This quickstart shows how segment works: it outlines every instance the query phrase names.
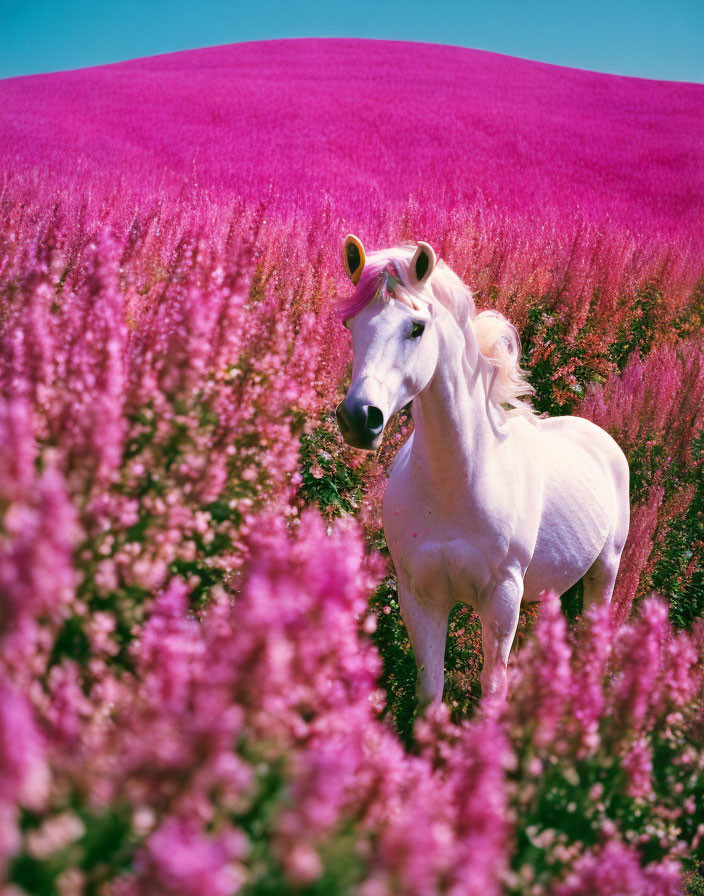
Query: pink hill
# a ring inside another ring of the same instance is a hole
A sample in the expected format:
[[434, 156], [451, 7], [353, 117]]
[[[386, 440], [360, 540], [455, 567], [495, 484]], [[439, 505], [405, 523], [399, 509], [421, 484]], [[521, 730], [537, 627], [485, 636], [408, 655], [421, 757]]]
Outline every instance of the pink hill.
[[674, 236], [695, 236], [704, 216], [704, 86], [612, 76], [557, 67], [474, 50], [438, 45], [347, 39], [299, 39], [239, 44], [185, 52], [76, 71], [0, 81], [0, 165], [8, 172], [38, 170], [60, 180], [82, 170], [87, 181], [118, 175], [156, 187], [192, 181], [220, 193], [256, 199], [268, 190], [299, 204], [324, 191], [352, 216], [362, 214], [372, 198], [390, 204], [415, 196], [452, 206], [479, 198], [508, 212], [577, 214], [595, 223], [610, 220], [637, 232], [665, 231]]

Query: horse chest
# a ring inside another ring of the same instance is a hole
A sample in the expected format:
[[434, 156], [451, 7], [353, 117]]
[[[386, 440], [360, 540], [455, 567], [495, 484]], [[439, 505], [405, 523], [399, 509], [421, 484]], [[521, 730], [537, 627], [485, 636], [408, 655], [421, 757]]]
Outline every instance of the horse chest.
[[492, 580], [491, 572], [484, 553], [472, 542], [462, 538], [442, 542], [429, 540], [423, 542], [415, 549], [409, 550], [402, 555], [401, 562], [413, 594], [425, 596], [429, 600], [437, 598], [447, 601], [451, 606], [460, 601], [478, 605]]
[[464, 514], [415, 490], [403, 475], [391, 479], [384, 501], [383, 514], [386, 540], [400, 580], [410, 588], [413, 593], [430, 601], [448, 601], [451, 605], [459, 601], [478, 602], [496, 573], [496, 562], [506, 553], [505, 537], [482, 525], [482, 520], [472, 521], [471, 514], [465, 506]]

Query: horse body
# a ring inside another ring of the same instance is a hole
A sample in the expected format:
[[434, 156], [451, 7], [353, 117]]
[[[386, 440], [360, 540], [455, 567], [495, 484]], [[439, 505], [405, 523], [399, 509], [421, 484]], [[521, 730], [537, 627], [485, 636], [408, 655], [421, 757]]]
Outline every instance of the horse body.
[[629, 471], [626, 459], [617, 444], [604, 430], [587, 420], [576, 416], [540, 420], [538, 424], [542, 462], [545, 470], [541, 519], [534, 555], [524, 577], [526, 598], [535, 599], [541, 591], [549, 588], [561, 594], [584, 577], [584, 609], [596, 600], [610, 600], [629, 524]]
[[[490, 399], [498, 373], [496, 361], [483, 355], [476, 338], [471, 313], [463, 326], [462, 310], [431, 298], [425, 305], [421, 285], [402, 273], [399, 279], [413, 291], [406, 301], [370, 303], [355, 313], [350, 326], [355, 343], [352, 383], [346, 401], [364, 410], [367, 438], [410, 398], [415, 430], [394, 461], [383, 502], [383, 522], [387, 544], [397, 572], [399, 603], [418, 665], [418, 697], [422, 705], [442, 698], [444, 651], [449, 613], [457, 602], [472, 604], [481, 619], [484, 656], [483, 694], [506, 694], [506, 667], [522, 600], [537, 600], [545, 590], [561, 593], [583, 577], [585, 607], [595, 600], [610, 600], [628, 527], [628, 465], [621, 451], [606, 432], [585, 419], [571, 417], [540, 419], [525, 411], [512, 416]], [[425, 349], [409, 345], [408, 325], [409, 317], [424, 326]], [[397, 286], [393, 299], [403, 295]]]

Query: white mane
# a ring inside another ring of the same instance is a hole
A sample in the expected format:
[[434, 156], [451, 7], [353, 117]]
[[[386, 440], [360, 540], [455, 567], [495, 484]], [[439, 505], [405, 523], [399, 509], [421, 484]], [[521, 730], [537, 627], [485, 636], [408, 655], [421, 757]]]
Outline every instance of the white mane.
[[428, 294], [450, 312], [464, 334], [466, 343], [473, 338], [480, 352], [496, 369], [496, 375], [492, 379], [488, 397], [502, 420], [519, 414], [534, 423], [538, 418], [527, 396], [535, 391], [527, 380], [527, 374], [519, 365], [521, 351], [520, 338], [516, 329], [503, 315], [493, 310], [477, 312], [471, 291], [446, 263], [439, 259], [428, 280], [421, 287], [412, 285], [408, 276], [408, 269], [416, 248], [415, 243], [406, 243], [395, 248], [369, 253], [365, 262], [365, 274], [381, 272], [389, 262], [394, 262], [403, 281], [404, 289], [414, 301], [428, 303]]

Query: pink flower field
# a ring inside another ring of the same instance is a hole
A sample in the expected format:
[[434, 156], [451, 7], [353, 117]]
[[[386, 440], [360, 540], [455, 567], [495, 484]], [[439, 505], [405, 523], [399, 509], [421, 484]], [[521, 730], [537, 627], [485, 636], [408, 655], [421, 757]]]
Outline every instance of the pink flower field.
[[[451, 46], [319, 38], [240, 44], [0, 83], [0, 895], [5, 896], [273, 896], [277, 894], [388, 896], [667, 896], [704, 890], [704, 86], [639, 80], [566, 69]], [[344, 235], [352, 230], [370, 250], [422, 238], [474, 289], [479, 308], [498, 308], [518, 327], [538, 411], [587, 416], [612, 434], [630, 460], [632, 518], [612, 607], [582, 613], [579, 587], [522, 614], [506, 705], [481, 700], [479, 623], [469, 607], [456, 607], [449, 626], [443, 708], [415, 717], [415, 664], [400, 613], [378, 511], [388, 466], [413, 423], [401, 412], [376, 456], [343, 445], [333, 414], [349, 383], [351, 346], [336, 306], [351, 290], [339, 259]]]

